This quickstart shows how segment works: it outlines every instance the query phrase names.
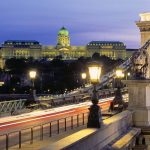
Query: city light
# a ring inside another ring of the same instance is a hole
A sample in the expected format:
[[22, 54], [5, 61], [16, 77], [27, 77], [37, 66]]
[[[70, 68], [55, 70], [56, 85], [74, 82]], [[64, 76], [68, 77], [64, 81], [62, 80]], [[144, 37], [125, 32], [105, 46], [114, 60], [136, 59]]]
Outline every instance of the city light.
[[95, 62], [91, 62], [88, 67], [89, 69], [89, 73], [91, 82], [93, 85], [93, 95], [91, 100], [93, 105], [91, 105], [91, 107], [89, 109], [90, 112], [89, 113], [87, 127], [90, 128], [100, 128], [101, 126], [101, 120], [102, 122], [101, 116], [102, 118], [101, 113], [101, 109], [98, 105], [98, 97], [96, 87], [96, 83], [97, 85], [100, 81], [101, 69], [102, 69], [101, 65], [97, 62], [93, 61]]
[[36, 71], [33, 70], [29, 72], [29, 75], [31, 79], [35, 79], [36, 77]]
[[95, 62], [91, 63], [93, 64], [90, 64], [88, 68], [89, 68], [89, 72], [91, 83], [94, 83], [92, 84], [97, 83], [100, 81], [101, 69], [101, 65], [99, 63]]
[[129, 71], [127, 74], [127, 76], [130, 76], [131, 75]]
[[81, 75], [82, 79], [86, 79], [86, 73], [82, 73]]
[[124, 77], [124, 73], [123, 73], [122, 69], [117, 69], [116, 72], [116, 77], [119, 78], [123, 78]]

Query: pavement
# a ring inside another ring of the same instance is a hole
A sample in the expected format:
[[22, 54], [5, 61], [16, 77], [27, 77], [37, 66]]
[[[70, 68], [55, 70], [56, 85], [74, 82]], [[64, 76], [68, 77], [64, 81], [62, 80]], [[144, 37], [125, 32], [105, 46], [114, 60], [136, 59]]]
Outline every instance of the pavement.
[[[56, 134], [51, 137], [44, 135], [44, 139], [42, 140], [34, 140], [32, 145], [31, 143], [30, 145], [30, 142], [26, 142], [22, 144], [21, 148], [19, 149], [19, 145], [13, 146], [8, 149], [10, 150], [38, 150], [42, 148], [47, 147], [47, 146], [56, 142], [62, 139], [63, 138], [64, 138], [71, 135], [72, 134], [83, 129], [86, 129], [87, 127], [86, 122], [85, 125], [82, 125], [78, 127], [74, 127], [72, 130], [70, 129], [65, 132], [61, 132], [60, 134]], [[103, 119], [107, 119], [108, 117], [109, 116], [104, 116]], [[109, 113], [107, 112], [107, 114], [111, 114]]]

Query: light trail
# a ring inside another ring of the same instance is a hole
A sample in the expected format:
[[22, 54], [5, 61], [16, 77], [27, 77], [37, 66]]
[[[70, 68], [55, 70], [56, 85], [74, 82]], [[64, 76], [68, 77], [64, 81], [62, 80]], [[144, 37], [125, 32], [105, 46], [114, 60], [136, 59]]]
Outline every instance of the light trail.
[[[90, 100], [89, 102], [84, 102], [82, 103], [65, 106], [49, 109], [50, 110], [39, 111], [28, 113], [17, 116], [5, 117], [0, 119], [0, 130], [6, 130], [7, 126], [10, 130], [10, 127], [14, 128], [15, 127], [20, 125], [20, 126], [25, 124], [26, 122], [28, 126], [30, 124], [33, 122], [40, 123], [40, 124], [45, 121], [49, 119], [53, 119], [54, 120], [58, 118], [61, 117], [60, 119], [65, 117], [62, 117], [69, 114], [70, 115], [77, 113], [75, 114], [86, 112], [88, 112], [88, 109], [91, 104], [92, 104]], [[101, 107], [102, 111], [107, 111], [110, 104], [114, 97], [110, 97], [108, 98], [100, 99], [99, 102], [99, 106]], [[57, 118], [55, 118], [56, 116]]]
[[4, 125], [0, 125], [0, 128], [8, 126], [13, 125], [19, 124], [32, 121], [43, 119], [50, 117], [56, 116], [62, 114], [74, 112], [73, 110], [71, 111], [69, 111], [57, 114], [48, 116], [41, 116], [38, 118], [30, 119], [18, 122], [5, 124]]
[[[76, 104], [65, 106], [54, 108], [53, 108], [46, 110], [42, 111], [44, 110], [35, 111], [28, 113], [17, 116], [12, 116], [1, 118], [0, 119], [0, 124], [5, 123], [12, 121], [15, 121], [21, 119], [25, 119], [33, 117], [38, 117], [42, 115], [48, 115], [58, 113], [69, 110], [77, 108], [88, 107], [93, 103], [90, 102], [84, 102], [82, 103]], [[99, 103], [102, 103], [110, 101], [115, 97], [110, 97], [108, 98], [101, 99], [100, 98]]]

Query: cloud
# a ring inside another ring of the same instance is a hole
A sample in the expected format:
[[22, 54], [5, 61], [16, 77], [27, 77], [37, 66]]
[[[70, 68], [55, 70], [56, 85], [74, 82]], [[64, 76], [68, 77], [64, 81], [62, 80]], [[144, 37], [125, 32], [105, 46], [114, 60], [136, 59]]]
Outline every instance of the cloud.
[[140, 43], [139, 38], [140, 40], [140, 36], [137, 33], [137, 35], [133, 32], [129, 30], [128, 31], [128, 32], [125, 31], [121, 33], [119, 32], [84, 32], [76, 34], [75, 33], [72, 37], [72, 40], [74, 37], [74, 41], [78, 41], [75, 39], [79, 38], [83, 40], [80, 40], [80, 45], [84, 44], [82, 43], [85, 42], [86, 42], [86, 44], [91, 41], [95, 40], [96, 41], [120, 41], [124, 42], [127, 46], [129, 48], [138, 48], [140, 44], [138, 43]]
[[37, 39], [44, 44], [52, 44], [56, 43], [57, 33], [60, 28], [64, 26], [69, 30], [71, 38], [71, 43], [78, 45], [86, 45], [89, 41], [94, 40], [120, 40], [126, 43], [127, 46], [138, 47], [139, 45], [139, 33], [134, 21], [139, 19], [138, 14], [142, 12], [149, 11], [150, 0], [138, 0], [134, 1], [128, 0], [107, 0], [103, 1], [99, 0], [55, 0], [56, 1], [48, 0], [26, 0], [22, 1], [18, 0], [6, 0], [1, 2], [0, 17], [1, 22], [0, 25], [0, 42], [8, 39], [22, 39], [24, 38]]

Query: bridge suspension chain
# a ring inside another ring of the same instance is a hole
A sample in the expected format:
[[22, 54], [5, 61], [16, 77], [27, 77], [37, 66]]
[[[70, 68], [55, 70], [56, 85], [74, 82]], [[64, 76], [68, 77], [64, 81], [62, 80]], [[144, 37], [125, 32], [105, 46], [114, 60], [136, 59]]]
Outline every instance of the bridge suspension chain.
[[[111, 82], [112, 82], [112, 81], [115, 76], [115, 69], [111, 71], [101, 77], [101, 82], [98, 86], [97, 84], [97, 89], [99, 89], [104, 86]], [[131, 63], [132, 56], [129, 58], [124, 62], [120, 65], [117, 67], [120, 68], [124, 71], [125, 71], [130, 68], [132, 64]], [[150, 45], [150, 38], [142, 47], [137, 50], [139, 51], [143, 51], [147, 49]], [[92, 85], [91, 87], [87, 88], [88, 89], [84, 91], [88, 91], [92, 89], [93, 89]]]

